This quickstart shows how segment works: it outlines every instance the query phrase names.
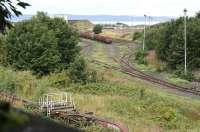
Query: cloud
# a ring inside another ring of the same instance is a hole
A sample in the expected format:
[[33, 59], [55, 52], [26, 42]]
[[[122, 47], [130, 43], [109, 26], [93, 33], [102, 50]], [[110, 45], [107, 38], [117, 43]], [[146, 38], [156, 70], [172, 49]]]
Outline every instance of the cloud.
[[189, 10], [189, 14], [192, 15], [196, 13], [199, 9], [198, 5], [200, 5], [200, 1], [198, 0], [25, 0], [33, 6], [23, 11], [27, 14], [34, 14], [38, 11], [43, 11], [47, 12], [51, 14], [56, 14], [60, 13], [65, 14], [103, 14], [122, 15], [139, 15], [148, 14], [154, 16], [179, 16], [183, 14], [183, 9], [186, 8]]

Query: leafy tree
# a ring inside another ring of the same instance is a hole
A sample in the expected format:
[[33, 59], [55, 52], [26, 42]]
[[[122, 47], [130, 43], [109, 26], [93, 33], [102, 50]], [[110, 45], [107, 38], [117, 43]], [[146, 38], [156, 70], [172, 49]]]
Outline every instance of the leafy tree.
[[[12, 28], [12, 25], [10, 21], [9, 20], [12, 16], [13, 13], [14, 15], [19, 16], [23, 14], [17, 9], [17, 7], [21, 7], [25, 9], [27, 6], [31, 6], [27, 3], [23, 2], [19, 0], [15, 0], [13, 3], [13, 0], [1, 0], [0, 3], [0, 32], [3, 32], [6, 26], [10, 28], [11, 26]], [[16, 5], [13, 4], [16, 3]]]
[[159, 42], [160, 38], [158, 37], [161, 37], [158, 31], [159, 30], [161, 29], [155, 28], [154, 28], [149, 31], [147, 29], [148, 32], [146, 34], [146, 41], [147, 45], [146, 46], [148, 50], [150, 50], [157, 46]]
[[7, 41], [7, 60], [9, 64], [18, 69], [25, 70], [33, 70], [35, 74], [44, 75], [49, 74], [49, 73], [63, 70], [68, 68], [70, 63], [74, 61], [75, 57], [79, 54], [78, 39], [78, 35], [76, 31], [68, 25], [64, 19], [60, 18], [52, 18], [48, 17], [45, 13], [40, 12], [30, 20], [25, 21], [21, 22], [15, 24], [14, 28], [8, 31], [6, 39]]
[[196, 18], [200, 18], [200, 10], [197, 14], [196, 12]]
[[7, 59], [6, 61], [7, 58], [6, 56], [7, 54], [6, 45], [5, 41], [5, 37], [4, 36], [0, 34], [0, 64], [6, 64], [7, 63]]
[[[148, 49], [155, 49], [157, 54], [157, 57], [162, 60], [166, 62], [171, 69], [176, 70], [182, 69], [184, 65], [184, 18], [178, 18], [180, 19], [173, 20], [169, 22], [152, 27], [150, 30], [147, 30], [147, 41], [146, 39]], [[199, 28], [200, 22], [199, 16], [198, 13], [196, 17], [187, 18], [187, 61], [189, 70], [200, 67], [200, 44], [199, 46], [200, 38], [200, 26]]]
[[98, 34], [102, 33], [103, 26], [99, 24], [95, 25], [95, 27], [93, 28], [93, 32], [96, 34]]

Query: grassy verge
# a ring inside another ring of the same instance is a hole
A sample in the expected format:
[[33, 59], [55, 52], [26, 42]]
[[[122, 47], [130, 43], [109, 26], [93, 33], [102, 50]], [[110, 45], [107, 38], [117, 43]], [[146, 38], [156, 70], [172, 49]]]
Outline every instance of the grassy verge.
[[93, 53], [91, 57], [93, 59], [98, 60], [105, 63], [115, 66], [118, 66], [118, 64], [114, 62], [115, 61], [111, 58], [109, 56], [107, 52], [108, 45], [102, 43], [96, 42], [94, 42], [94, 49]]
[[[165, 91], [157, 88], [147, 83], [143, 83], [136, 79], [132, 79], [125, 75], [111, 71], [104, 71], [105, 81], [96, 83], [90, 83], [85, 85], [77, 84], [71, 84], [67, 82], [67, 77], [63, 74], [54, 74], [38, 79], [31, 75], [30, 72], [16, 72], [9, 69], [0, 67], [0, 76], [0, 84], [1, 88], [10, 88], [6, 90], [12, 90], [22, 97], [26, 97], [30, 99], [34, 99], [40, 96], [42, 93], [60, 91], [65, 91], [74, 93], [74, 97], [76, 104], [77, 108], [83, 111], [91, 111], [95, 112], [99, 116], [104, 117], [116, 121], [120, 121], [124, 123], [128, 126], [130, 131], [154, 131], [158, 130], [165, 131], [196, 131], [200, 130], [199, 124], [200, 122], [200, 101], [193, 99], [172, 94]], [[94, 127], [92, 128], [88, 128], [85, 130], [93, 130], [98, 128]], [[64, 84], [63, 81], [66, 81]]]

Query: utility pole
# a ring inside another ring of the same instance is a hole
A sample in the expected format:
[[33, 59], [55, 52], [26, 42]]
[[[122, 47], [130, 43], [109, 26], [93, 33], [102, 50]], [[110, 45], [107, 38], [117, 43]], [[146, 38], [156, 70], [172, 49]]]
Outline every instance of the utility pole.
[[151, 25], [151, 16], [147, 17], [149, 18], [149, 29]]
[[145, 21], [144, 28], [144, 32], [143, 45], [143, 52], [145, 49], [145, 45], [146, 33], [146, 19], [147, 15], [144, 15]]
[[149, 16], [149, 28], [150, 28], [152, 23], [153, 17]]
[[185, 43], [184, 47], [185, 53], [185, 75], [187, 75], [187, 9], [184, 9], [184, 37]]
[[66, 20], [68, 24], [69, 22], [69, 18], [67, 14], [65, 17]]

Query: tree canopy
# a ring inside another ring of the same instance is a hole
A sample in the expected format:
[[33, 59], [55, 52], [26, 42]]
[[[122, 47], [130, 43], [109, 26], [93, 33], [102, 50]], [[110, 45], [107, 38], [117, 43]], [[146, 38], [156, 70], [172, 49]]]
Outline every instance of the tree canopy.
[[78, 39], [78, 35], [76, 31], [68, 25], [64, 19], [60, 18], [52, 18], [48, 17], [45, 13], [40, 12], [30, 20], [25, 21], [16, 23], [14, 27], [7, 32], [6, 37], [7, 60], [8, 64], [9, 64], [18, 69], [25, 70], [31, 70], [40, 75], [43, 75], [69, 68], [70, 63], [74, 61], [76, 56], [79, 54]]
[[100, 34], [102, 32], [103, 26], [99, 24], [95, 25], [95, 26], [93, 30], [94, 33], [96, 34]]
[[6, 26], [9, 27], [13, 26], [12, 25], [10, 21], [9, 20], [12, 16], [13, 15], [19, 16], [23, 14], [16, 8], [19, 7], [26, 8], [27, 6], [31, 6], [27, 3], [23, 2], [19, 0], [1, 0], [0, 3], [0, 32], [3, 32]]
[[[171, 69], [183, 69], [184, 65], [184, 18], [181, 17], [181, 18], [168, 22], [151, 27], [151, 29], [147, 30], [147, 38], [146, 42], [148, 49], [155, 49], [157, 54], [158, 58], [166, 62]], [[188, 66], [189, 70], [200, 67], [200, 20], [199, 13], [194, 17], [187, 18], [187, 54]]]

